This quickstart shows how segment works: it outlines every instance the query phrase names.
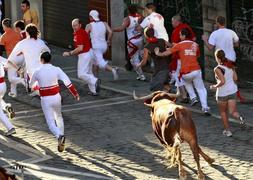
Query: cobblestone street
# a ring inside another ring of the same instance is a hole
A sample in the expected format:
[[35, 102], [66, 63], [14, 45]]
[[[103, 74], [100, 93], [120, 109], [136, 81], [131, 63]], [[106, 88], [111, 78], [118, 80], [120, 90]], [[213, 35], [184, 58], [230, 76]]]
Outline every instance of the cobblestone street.
[[[75, 58], [61, 58], [62, 49], [53, 49], [54, 59], [53, 63], [63, 68], [65, 72], [69, 75], [80, 93], [81, 99], [78, 103], [71, 96], [66, 88], [62, 87], [63, 106], [62, 111], [65, 124], [66, 144], [66, 150], [62, 153], [57, 152], [57, 141], [50, 132], [47, 125], [40, 107], [40, 102], [39, 98], [32, 98], [25, 94], [22, 86], [18, 88], [20, 94], [16, 99], [12, 99], [6, 95], [5, 100], [11, 103], [16, 112], [16, 117], [12, 121], [17, 129], [17, 134], [12, 137], [6, 139], [2, 135], [0, 142], [1, 165], [7, 167], [12, 160], [19, 161], [26, 163], [24, 170], [24, 179], [105, 179], [109, 178], [118, 179], [160, 179], [178, 179], [178, 172], [177, 168], [167, 168], [167, 164], [162, 146], [159, 143], [152, 131], [149, 109], [144, 106], [142, 102], [134, 101], [132, 97], [126, 93], [121, 93], [108, 89], [113, 88], [105, 83], [116, 84], [122, 87], [126, 86], [127, 81], [131, 81], [130, 77], [123, 75], [129, 72], [123, 72], [119, 81], [113, 82], [110, 73], [101, 72], [102, 85], [105, 86], [98, 97], [87, 96], [88, 88], [76, 78], [76, 62]], [[215, 160], [214, 166], [209, 166], [201, 158], [201, 163], [203, 171], [207, 179], [241, 179], [246, 180], [253, 179], [253, 127], [248, 126], [246, 130], [242, 131], [237, 123], [232, 122], [231, 125], [233, 133], [233, 137], [229, 138], [222, 135], [223, 126], [221, 120], [214, 116], [206, 117], [201, 114], [193, 112], [192, 116], [197, 127], [199, 143], [203, 150]], [[187, 144], [182, 144], [183, 160], [187, 171], [188, 179], [196, 179], [196, 165], [193, 159], [193, 156]], [[134, 88], [145, 87], [149, 86], [147, 82], [137, 82], [134, 78], [131, 83]], [[252, 109], [252, 105], [238, 105], [250, 112], [246, 116], [249, 122]], [[5, 129], [1, 127], [1, 135]], [[37, 169], [31, 165], [36, 164]], [[214, 100], [209, 102], [214, 105]], [[128, 91], [130, 95], [132, 91]]]

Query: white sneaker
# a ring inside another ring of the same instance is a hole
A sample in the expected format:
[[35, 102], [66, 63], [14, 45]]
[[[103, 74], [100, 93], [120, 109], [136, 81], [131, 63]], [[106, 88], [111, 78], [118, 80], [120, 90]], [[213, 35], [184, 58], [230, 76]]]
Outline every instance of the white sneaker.
[[116, 68], [112, 68], [112, 72], [114, 80], [118, 80], [119, 79], [118, 72], [118, 68], [114, 67]]
[[140, 81], [146, 81], [146, 79], [144, 75], [141, 75], [136, 78], [136, 79]]
[[17, 96], [17, 94], [10, 92], [9, 91], [8, 96], [9, 96], [13, 98], [16, 98]]
[[224, 130], [223, 132], [223, 136], [224, 135], [228, 137], [231, 137], [232, 136], [232, 132], [229, 130]]

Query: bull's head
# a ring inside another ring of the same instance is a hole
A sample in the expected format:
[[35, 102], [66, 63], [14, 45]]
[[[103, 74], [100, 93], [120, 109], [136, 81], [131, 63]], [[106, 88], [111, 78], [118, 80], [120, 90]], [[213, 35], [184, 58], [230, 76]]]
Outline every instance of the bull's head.
[[152, 105], [153, 103], [162, 99], [167, 99], [171, 101], [175, 101], [178, 96], [178, 94], [174, 94], [165, 92], [163, 91], [159, 91], [153, 92], [153, 93], [146, 96], [141, 97], [137, 97], [135, 93], [135, 92], [134, 90], [133, 95], [134, 99], [137, 100], [143, 100], [145, 105], [152, 108], [153, 107]]

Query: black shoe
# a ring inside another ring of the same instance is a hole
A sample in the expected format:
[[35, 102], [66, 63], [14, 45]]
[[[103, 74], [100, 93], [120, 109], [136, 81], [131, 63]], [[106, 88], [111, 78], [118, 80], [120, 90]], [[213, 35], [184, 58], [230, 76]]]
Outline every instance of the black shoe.
[[9, 130], [5, 133], [5, 136], [10, 136], [14, 134], [16, 134], [16, 132], [15, 128], [13, 128]]
[[95, 87], [96, 93], [99, 93], [101, 89], [100, 84], [101, 86], [101, 80], [99, 79], [98, 78], [95, 84]]
[[59, 152], [63, 152], [65, 148], [65, 136], [61, 135], [58, 139], [58, 150]]
[[7, 112], [10, 119], [14, 118], [15, 117], [15, 113], [12, 107], [10, 106], [6, 106], [6, 112]]

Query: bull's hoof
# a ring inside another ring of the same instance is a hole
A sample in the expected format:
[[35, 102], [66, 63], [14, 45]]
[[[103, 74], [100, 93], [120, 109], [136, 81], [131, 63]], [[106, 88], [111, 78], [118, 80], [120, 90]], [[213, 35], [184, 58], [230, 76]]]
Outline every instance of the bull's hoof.
[[186, 180], [187, 178], [187, 176], [185, 171], [181, 171], [179, 174], [179, 180]]
[[204, 176], [203, 172], [199, 172], [198, 175], [198, 180], [205, 180], [205, 174]]
[[208, 160], [208, 164], [211, 165], [215, 162], [215, 160], [211, 158]]

